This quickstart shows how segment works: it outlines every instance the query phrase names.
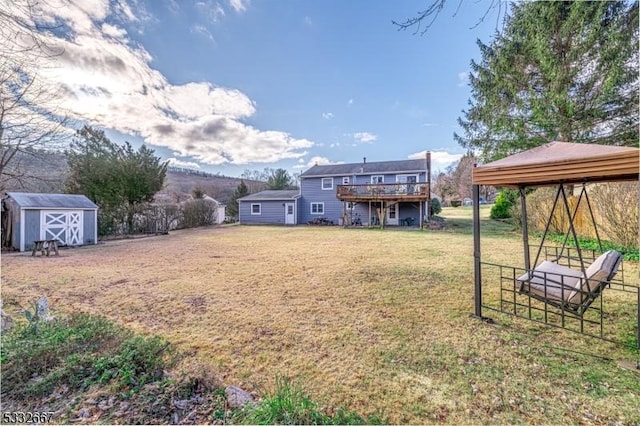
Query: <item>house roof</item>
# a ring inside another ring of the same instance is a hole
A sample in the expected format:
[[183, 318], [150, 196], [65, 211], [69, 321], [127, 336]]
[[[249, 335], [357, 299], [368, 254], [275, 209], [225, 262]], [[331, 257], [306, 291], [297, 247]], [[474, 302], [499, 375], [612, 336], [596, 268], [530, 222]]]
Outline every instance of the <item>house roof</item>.
[[587, 182], [637, 180], [640, 172], [640, 152], [638, 148], [562, 142], [552, 142], [475, 168], [473, 169], [472, 184], [515, 187], [522, 186], [540, 186], [561, 183], [573, 184]]
[[291, 200], [296, 198], [300, 195], [300, 191], [296, 189], [297, 190], [266, 190], [256, 193], [248, 195], [244, 197], [238, 199], [237, 201], [259, 201], [282, 200]]
[[72, 194], [31, 193], [9, 192], [6, 194], [14, 200], [17, 205], [23, 208], [31, 209], [46, 208], [83, 209], [96, 209], [99, 207], [84, 195]]
[[204, 195], [203, 198], [204, 199], [212, 202], [216, 204], [217, 205], [224, 205], [217, 200], [207, 195]]
[[415, 159], [413, 160], [405, 160], [374, 162], [370, 162], [343, 164], [321, 165], [315, 165], [300, 175], [300, 178], [327, 176], [348, 176], [360, 174], [367, 174], [405, 172], [419, 172], [426, 171], [426, 159]]

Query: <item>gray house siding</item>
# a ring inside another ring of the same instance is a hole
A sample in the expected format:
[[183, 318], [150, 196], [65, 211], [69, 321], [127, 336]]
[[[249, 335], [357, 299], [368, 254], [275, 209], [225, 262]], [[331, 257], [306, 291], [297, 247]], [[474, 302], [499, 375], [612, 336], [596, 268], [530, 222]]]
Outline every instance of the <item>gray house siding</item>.
[[83, 216], [83, 244], [88, 245], [97, 243], [96, 239], [96, 220], [96, 211], [89, 210], [85, 210]]
[[40, 210], [24, 210], [25, 221], [24, 226], [24, 238], [25, 250], [31, 250], [33, 247], [33, 241], [40, 240]]
[[[337, 225], [342, 215], [342, 202], [336, 198], [337, 185], [342, 184], [342, 178], [333, 178], [333, 188], [330, 190], [322, 190], [322, 178], [318, 177], [301, 179], [301, 192], [302, 196], [298, 201], [299, 223], [305, 224], [312, 220], [320, 217], [324, 217], [333, 221]], [[311, 209], [312, 203], [324, 203], [324, 212], [321, 214], [312, 214]]]
[[[400, 205], [399, 212], [398, 216], [401, 221], [407, 218], [413, 218], [413, 224], [416, 225], [419, 223], [420, 213], [420, 203], [402, 203]], [[422, 204], [423, 214], [424, 214], [425, 203], [421, 203]]]
[[[379, 173], [361, 174], [330, 177], [333, 181], [333, 190], [322, 190], [322, 177], [311, 177], [301, 179], [301, 192], [302, 196], [298, 201], [299, 223], [305, 223], [319, 217], [325, 217], [338, 225], [341, 221], [343, 210], [343, 203], [336, 197], [337, 186], [343, 184], [343, 179], [349, 177], [349, 184], [370, 184], [372, 176], [383, 176], [383, 183], [395, 183], [398, 175], [417, 175], [418, 182], [426, 182], [426, 171], [421, 171], [387, 174]], [[413, 217], [416, 224], [419, 219], [419, 203], [400, 203], [399, 218]], [[368, 225], [371, 219], [369, 215], [369, 203], [358, 203], [354, 206], [353, 215], [359, 214], [363, 225]], [[311, 214], [311, 203], [320, 202], [324, 203], [324, 214]], [[374, 207], [372, 207], [372, 216], [376, 216]]]
[[[352, 176], [350, 179], [350, 184], [371, 184], [371, 176], [383, 176], [383, 183], [395, 183], [398, 175], [418, 175], [418, 182], [426, 182], [426, 172], [422, 172], [405, 172], [393, 174], [374, 173], [366, 175], [355, 175], [355, 183]], [[340, 178], [340, 184], [342, 184], [342, 178]]]
[[[285, 221], [285, 209], [284, 204], [287, 202], [294, 202], [296, 201], [272, 200], [265, 200], [263, 201], [258, 200], [254, 201], [241, 201], [239, 207], [239, 222], [242, 224], [280, 224], [284, 225]], [[252, 204], [261, 204], [261, 212], [259, 215], [251, 214], [251, 208]]]

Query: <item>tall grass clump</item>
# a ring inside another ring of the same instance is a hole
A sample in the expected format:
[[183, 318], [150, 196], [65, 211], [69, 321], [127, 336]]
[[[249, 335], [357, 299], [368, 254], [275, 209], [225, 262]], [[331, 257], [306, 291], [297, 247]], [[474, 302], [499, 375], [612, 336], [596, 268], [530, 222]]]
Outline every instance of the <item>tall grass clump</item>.
[[293, 424], [334, 425], [344, 424], [359, 425], [384, 423], [377, 417], [373, 416], [365, 418], [355, 413], [342, 409], [338, 409], [331, 415], [324, 412], [304, 392], [300, 386], [291, 382], [288, 378], [277, 377], [275, 390], [273, 394], [265, 397], [256, 404], [250, 404], [236, 414], [235, 421], [242, 424]]

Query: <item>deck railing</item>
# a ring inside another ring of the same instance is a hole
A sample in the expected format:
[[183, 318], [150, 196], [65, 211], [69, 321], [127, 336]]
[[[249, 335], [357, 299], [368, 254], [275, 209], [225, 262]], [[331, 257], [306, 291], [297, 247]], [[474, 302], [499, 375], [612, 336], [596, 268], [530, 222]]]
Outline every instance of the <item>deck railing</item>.
[[428, 198], [429, 194], [428, 182], [418, 182], [414, 183], [387, 183], [365, 184], [337, 185], [337, 197], [342, 200], [355, 199], [387, 199], [410, 198]]

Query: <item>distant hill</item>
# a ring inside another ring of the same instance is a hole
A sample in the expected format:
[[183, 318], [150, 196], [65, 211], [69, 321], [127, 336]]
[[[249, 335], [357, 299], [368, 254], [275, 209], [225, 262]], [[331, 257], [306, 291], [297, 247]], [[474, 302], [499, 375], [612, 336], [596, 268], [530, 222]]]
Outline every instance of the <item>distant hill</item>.
[[[258, 181], [248, 180], [183, 168], [169, 167], [164, 189], [157, 194], [161, 198], [176, 201], [181, 201], [191, 196], [193, 190], [199, 187], [206, 194], [223, 203], [228, 203], [237, 186], [243, 180], [251, 192], [257, 192], [266, 188], [266, 183]], [[59, 152], [36, 150], [28, 153], [17, 153], [13, 160], [20, 163], [20, 169], [24, 172], [22, 178], [8, 180], [5, 184], [5, 191], [30, 192], [42, 192], [47, 193], [64, 192], [68, 167], [65, 155]]]
[[14, 178], [8, 179], [3, 182], [5, 191], [54, 193], [63, 192], [68, 169], [66, 158], [62, 153], [42, 150], [29, 150], [25, 152], [17, 152], [7, 168], [13, 174], [18, 176]]
[[243, 179], [210, 173], [189, 169], [169, 167], [164, 189], [160, 193], [176, 201], [190, 195], [195, 188], [200, 188], [207, 195], [225, 204], [229, 202], [236, 188], [240, 183], [243, 180], [249, 189], [249, 192], [257, 192], [266, 188], [266, 184], [263, 182]]

